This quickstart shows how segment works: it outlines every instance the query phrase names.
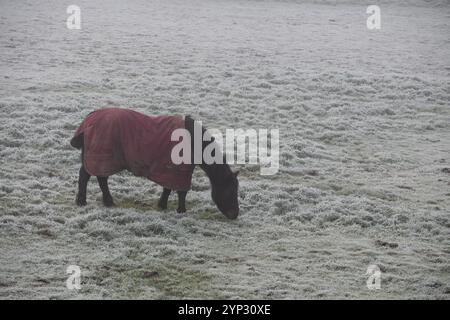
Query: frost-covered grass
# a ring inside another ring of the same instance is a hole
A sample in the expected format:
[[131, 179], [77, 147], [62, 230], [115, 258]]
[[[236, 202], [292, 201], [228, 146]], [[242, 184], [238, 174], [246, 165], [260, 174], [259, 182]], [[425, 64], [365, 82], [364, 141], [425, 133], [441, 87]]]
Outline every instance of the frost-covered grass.
[[[239, 1], [76, 1], [82, 12], [82, 31], [65, 29], [66, 4], [59, 1], [2, 1], [0, 5], [0, 298], [306, 298], [450, 298], [450, 187], [450, 57], [450, 7], [444, 2], [381, 2], [382, 30], [367, 31], [364, 2]], [[109, 183], [118, 208], [104, 209], [96, 181], [92, 178], [88, 191], [88, 206], [80, 209], [74, 205], [80, 154], [68, 145], [73, 132], [86, 113], [109, 104], [128, 107], [150, 114], [190, 114], [210, 127], [280, 128], [281, 168], [276, 176], [260, 177], [258, 168], [242, 166], [240, 178], [241, 217], [231, 222], [219, 214], [210, 199], [208, 182], [201, 170], [196, 171], [192, 191], [188, 195], [188, 214], [176, 214], [174, 196], [166, 212], [155, 210], [160, 187], [125, 173], [111, 177]], [[69, 292], [65, 286], [67, 265], [78, 264], [82, 271], [82, 290]], [[382, 271], [381, 290], [367, 290], [365, 273], [369, 264], [377, 264]]]

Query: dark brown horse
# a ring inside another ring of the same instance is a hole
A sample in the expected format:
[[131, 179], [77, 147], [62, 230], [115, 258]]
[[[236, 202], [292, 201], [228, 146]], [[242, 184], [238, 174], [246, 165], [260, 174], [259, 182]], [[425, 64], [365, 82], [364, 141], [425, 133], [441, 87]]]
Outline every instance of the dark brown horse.
[[[239, 213], [238, 192], [238, 182], [237, 178], [238, 172], [233, 172], [224, 159], [223, 164], [207, 164], [203, 162], [199, 165], [209, 178], [211, 185], [211, 192], [212, 198], [220, 211], [229, 219], [236, 219]], [[76, 197], [76, 204], [80, 206], [86, 205], [86, 195], [87, 185], [91, 175], [88, 172], [85, 167], [85, 138], [83, 133], [75, 136], [71, 141], [72, 146], [82, 151], [81, 156], [81, 167], [79, 171], [78, 189], [78, 193]], [[103, 195], [103, 202], [105, 206], [110, 207], [115, 205], [108, 186], [108, 176], [101, 175], [97, 175], [98, 182]], [[189, 132], [191, 136], [191, 148], [192, 162], [193, 164], [194, 146], [194, 120], [188, 116], [184, 120], [184, 126]], [[181, 213], [186, 211], [185, 198], [186, 200], [187, 190], [176, 190], [178, 195], [178, 205], [177, 212]], [[169, 196], [172, 189], [163, 186], [163, 191], [158, 202], [158, 207], [162, 209], [166, 209]], [[209, 142], [202, 142], [202, 151], [208, 145], [215, 142], [213, 139]], [[97, 158], [95, 165], [102, 167], [101, 158]], [[122, 170], [129, 169], [125, 166]], [[112, 130], [122, 130], [119, 128]], [[204, 127], [201, 132], [205, 132]], [[219, 150], [220, 148], [214, 149]]]

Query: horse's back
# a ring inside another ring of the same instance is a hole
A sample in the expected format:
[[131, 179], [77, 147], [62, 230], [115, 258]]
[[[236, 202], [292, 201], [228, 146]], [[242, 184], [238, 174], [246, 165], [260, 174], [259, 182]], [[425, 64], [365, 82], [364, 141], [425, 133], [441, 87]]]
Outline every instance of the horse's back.
[[177, 129], [185, 127], [183, 116], [149, 116], [132, 110], [117, 108], [105, 108], [90, 113], [82, 122], [71, 141], [72, 145], [77, 148], [83, 148], [83, 163], [87, 172], [95, 176], [108, 176], [126, 169], [130, 171], [137, 176], [144, 176], [166, 187], [177, 190], [185, 190], [190, 188], [190, 181], [193, 167], [186, 165], [174, 165], [171, 160], [171, 149], [179, 142], [171, 140], [172, 132]]

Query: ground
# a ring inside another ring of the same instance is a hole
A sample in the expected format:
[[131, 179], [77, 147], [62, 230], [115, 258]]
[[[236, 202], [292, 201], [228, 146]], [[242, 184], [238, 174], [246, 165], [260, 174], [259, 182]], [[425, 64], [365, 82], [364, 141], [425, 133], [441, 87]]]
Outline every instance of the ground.
[[[74, 1], [81, 9], [81, 30], [66, 29], [66, 4], [59, 1], [8, 1], [0, 2], [0, 299], [169, 298], [327, 299], [344, 298], [381, 299], [450, 299], [450, 108], [450, 5], [445, 1], [378, 1], [381, 11], [381, 30], [367, 30], [365, 1], [160, 1]], [[209, 182], [200, 169], [196, 170], [187, 213], [176, 214], [176, 197], [171, 198], [168, 211], [160, 211], [155, 206], [162, 188], [147, 180], [123, 173], [111, 177], [110, 186], [117, 208], [104, 208], [95, 178], [89, 183], [87, 207], [79, 208], [74, 205], [80, 154], [68, 144], [77, 126], [91, 110], [111, 105], [131, 108], [149, 114], [189, 114], [213, 128], [278, 128], [280, 132], [280, 171], [274, 176], [260, 176], [258, 166], [239, 166], [241, 215], [235, 222], [222, 217], [210, 199]], [[66, 268], [73, 263], [81, 268], [81, 290], [66, 289]], [[375, 264], [381, 269], [381, 289], [367, 289], [367, 266]]]

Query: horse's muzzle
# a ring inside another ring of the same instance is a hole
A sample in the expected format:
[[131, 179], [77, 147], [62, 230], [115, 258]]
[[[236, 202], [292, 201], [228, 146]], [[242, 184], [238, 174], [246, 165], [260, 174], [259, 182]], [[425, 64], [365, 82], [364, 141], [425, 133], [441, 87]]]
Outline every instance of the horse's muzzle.
[[237, 210], [230, 210], [225, 213], [225, 216], [228, 218], [233, 220], [237, 218], [239, 214], [239, 209]]

